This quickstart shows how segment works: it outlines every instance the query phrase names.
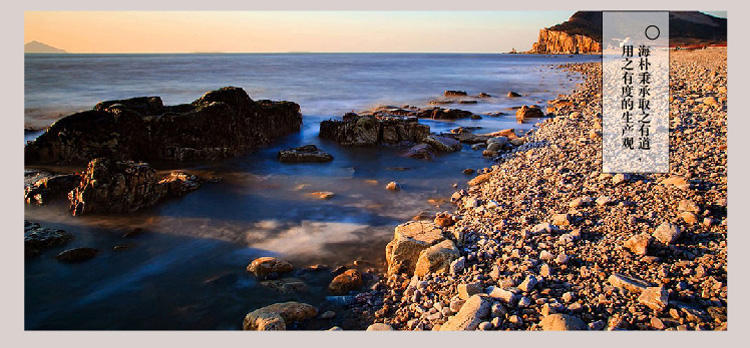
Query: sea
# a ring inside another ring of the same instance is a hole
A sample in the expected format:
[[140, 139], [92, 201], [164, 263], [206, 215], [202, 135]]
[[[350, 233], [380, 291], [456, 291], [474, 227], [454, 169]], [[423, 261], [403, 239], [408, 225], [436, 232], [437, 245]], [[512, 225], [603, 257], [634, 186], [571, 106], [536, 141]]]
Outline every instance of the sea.
[[[332, 53], [287, 53], [273, 54], [25, 54], [25, 142], [32, 140], [54, 121], [76, 111], [91, 109], [98, 101], [145, 96], [160, 96], [166, 105], [189, 103], [208, 91], [227, 86], [241, 87], [254, 99], [289, 100], [300, 104], [303, 117], [302, 131], [281, 138], [257, 151], [235, 158], [181, 168], [157, 168], [165, 173], [172, 169], [182, 169], [201, 176], [222, 179], [204, 183], [197, 191], [133, 214], [71, 217], [64, 201], [41, 207], [26, 205], [24, 219], [73, 233], [72, 242], [25, 261], [25, 328], [29, 330], [169, 329], [240, 330], [245, 313], [272, 303], [293, 300], [342, 311], [326, 291], [331, 272], [304, 272], [309, 265], [345, 266], [378, 272], [384, 269], [384, 245], [393, 237], [393, 228], [419, 214], [454, 210], [447, 198], [470, 178], [462, 170], [487, 168], [494, 163], [466, 144], [460, 152], [442, 154], [431, 161], [404, 158], [405, 147], [348, 148], [318, 137], [320, 121], [382, 105], [427, 107], [430, 100], [441, 98], [444, 90], [463, 90], [471, 96], [487, 92], [491, 98], [476, 98], [478, 104], [449, 104], [441, 107], [469, 110], [483, 118], [452, 121], [419, 120], [437, 134], [458, 127], [474, 127], [479, 134], [513, 127], [522, 133], [533, 128], [535, 123], [516, 124], [513, 107], [535, 104], [544, 107], [547, 101], [572, 90], [581, 78], [556, 66], [567, 63], [598, 61], [599, 56], [489, 54]], [[253, 258], [273, 255], [293, 262], [297, 271], [270, 282], [257, 279], [244, 269]], [[335, 156], [331, 163], [280, 164], [275, 157], [280, 149], [312, 144]], [[57, 252], [74, 247], [93, 247], [100, 251], [94, 259], [78, 264], [63, 264], [54, 259]], [[319, 320], [300, 328], [357, 327], [342, 314], [331, 319]], [[279, 290], [279, 283], [303, 281], [305, 288], [294, 291]], [[323, 201], [310, 194], [319, 191], [332, 191], [335, 197]], [[397, 192], [384, 190], [388, 182], [397, 181], [403, 189]], [[507, 98], [508, 91], [518, 92], [522, 97]]]

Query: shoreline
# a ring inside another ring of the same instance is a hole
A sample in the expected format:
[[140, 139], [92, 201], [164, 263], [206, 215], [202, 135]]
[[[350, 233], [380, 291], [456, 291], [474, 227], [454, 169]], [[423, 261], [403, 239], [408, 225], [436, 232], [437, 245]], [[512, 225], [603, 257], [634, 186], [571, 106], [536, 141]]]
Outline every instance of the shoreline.
[[[670, 72], [673, 76], [671, 107], [681, 112], [672, 116], [671, 147], [673, 165], [669, 175], [601, 175], [601, 159], [597, 154], [601, 146], [600, 94], [599, 63], [571, 64], [563, 67], [587, 75], [583, 86], [560, 98], [574, 101], [558, 110], [561, 115], [541, 122], [528, 142], [491, 168], [485, 182], [458, 192], [458, 207], [453, 213], [455, 224], [442, 230], [459, 246], [460, 258], [438, 272], [421, 277], [402, 274], [383, 278], [369, 297], [382, 299], [384, 306], [360, 305], [356, 310], [374, 315], [374, 323], [384, 323], [395, 329], [422, 330], [458, 329], [469, 330], [619, 330], [726, 330], [726, 106], [726, 50], [673, 53]], [[703, 142], [695, 130], [719, 129], [719, 136], [705, 148], [693, 146]], [[663, 225], [677, 228], [683, 235], [665, 243], [656, 232]], [[693, 151], [699, 148], [711, 156], [698, 162]], [[676, 180], [689, 183], [686, 188], [668, 184]], [[691, 96], [697, 89], [713, 99]], [[684, 114], [688, 111], [705, 112], [707, 117]], [[698, 89], [692, 87], [706, 81], [714, 82]]]

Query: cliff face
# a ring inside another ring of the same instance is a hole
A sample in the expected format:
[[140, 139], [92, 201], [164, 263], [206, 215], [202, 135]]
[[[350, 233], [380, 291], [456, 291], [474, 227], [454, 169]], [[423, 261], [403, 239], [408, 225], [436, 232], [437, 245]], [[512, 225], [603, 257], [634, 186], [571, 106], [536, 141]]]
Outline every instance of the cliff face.
[[539, 35], [538, 41], [533, 44], [530, 53], [549, 54], [586, 54], [599, 53], [601, 50], [600, 42], [590, 37], [578, 34], [571, 35], [563, 31], [558, 31], [547, 29], [541, 29]]

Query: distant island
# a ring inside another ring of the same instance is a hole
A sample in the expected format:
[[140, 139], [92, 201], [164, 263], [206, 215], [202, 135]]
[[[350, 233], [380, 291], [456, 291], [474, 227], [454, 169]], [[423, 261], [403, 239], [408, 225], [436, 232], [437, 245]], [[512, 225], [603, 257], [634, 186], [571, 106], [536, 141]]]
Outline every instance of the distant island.
[[41, 42], [36, 41], [32, 41], [24, 44], [24, 53], [67, 53], [65, 50], [54, 47]]

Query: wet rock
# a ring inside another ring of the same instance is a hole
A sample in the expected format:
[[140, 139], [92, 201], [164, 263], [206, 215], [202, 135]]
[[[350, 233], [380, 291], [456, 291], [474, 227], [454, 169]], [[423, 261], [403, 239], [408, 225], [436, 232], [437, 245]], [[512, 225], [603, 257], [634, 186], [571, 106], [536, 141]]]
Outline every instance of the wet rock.
[[73, 237], [71, 234], [63, 230], [42, 227], [38, 224], [25, 221], [24, 234], [24, 251], [25, 257], [33, 257], [39, 255], [43, 250], [63, 245], [70, 241]]
[[350, 291], [358, 290], [362, 287], [363, 283], [363, 279], [361, 273], [355, 269], [350, 269], [336, 276], [331, 282], [328, 287], [329, 292], [335, 295], [342, 295], [346, 294]]
[[123, 162], [102, 158], [96, 158], [89, 163], [81, 181], [68, 195], [71, 213], [75, 216], [93, 213], [122, 213], [133, 212], [151, 206], [169, 197], [177, 197], [196, 189], [201, 185], [196, 177], [182, 172], [173, 172], [165, 178], [158, 179], [155, 170], [146, 164], [129, 161]]
[[459, 141], [455, 140], [455, 139], [444, 136], [431, 135], [422, 140], [433, 148], [441, 152], [451, 152], [460, 151], [462, 147]]
[[59, 199], [63, 199], [67, 198], [69, 192], [78, 185], [81, 180], [81, 176], [77, 174], [61, 174], [43, 177], [32, 184], [25, 187], [24, 198], [26, 202], [41, 205], [45, 204], [52, 200]]
[[267, 280], [260, 282], [260, 284], [266, 287], [274, 290], [280, 293], [285, 294], [297, 294], [307, 292], [309, 288], [306, 283], [300, 279], [296, 278], [283, 278], [285, 279]]
[[582, 330], [588, 330], [588, 326], [579, 318], [571, 315], [563, 314], [551, 314], [543, 318], [540, 325], [544, 331], [559, 331]]
[[419, 124], [417, 119], [413, 117], [393, 116], [380, 116], [366, 115], [360, 116], [356, 114], [350, 113], [341, 120], [328, 120], [320, 123], [320, 138], [332, 140], [344, 146], [359, 146], [394, 145], [404, 142], [415, 143], [421, 143], [429, 134], [429, 126]]
[[315, 192], [311, 192], [310, 195], [322, 200], [327, 200], [332, 198], [336, 195], [335, 194], [334, 192], [326, 191], [319, 191]]
[[243, 323], [243, 330], [249, 330], [265, 331], [276, 330], [286, 330], [287, 326], [292, 323], [314, 318], [318, 312], [317, 308], [308, 304], [291, 301], [289, 302], [277, 303], [264, 307], [260, 308], [249, 313], [245, 316]]
[[79, 248], [70, 249], [60, 252], [56, 257], [58, 261], [68, 263], [77, 263], [86, 261], [96, 256], [99, 250], [92, 248], [83, 247]]
[[470, 175], [475, 173], [475, 170], [471, 168], [467, 168], [467, 169], [462, 170], [463, 174]]
[[390, 191], [399, 191], [401, 190], [401, 186], [396, 182], [394, 181], [392, 181], [388, 183], [385, 188]]
[[522, 96], [518, 93], [513, 91], [509, 91], [507, 95], [507, 97], [511, 98], [520, 97]]
[[480, 98], [488, 98], [493, 97], [489, 94], [484, 92], [480, 92], [477, 97]]
[[490, 313], [492, 302], [486, 295], [481, 294], [477, 294], [472, 296], [466, 301], [458, 312], [458, 313], [448, 319], [440, 328], [441, 331], [474, 330], [475, 330], [482, 321], [490, 315]]
[[331, 319], [335, 317], [337, 312], [331, 311], [330, 310], [320, 314], [319, 318], [324, 319]]
[[467, 96], [467, 92], [466, 91], [456, 90], [445, 90], [443, 94], [443, 95], [447, 97], [462, 96]]
[[246, 270], [262, 280], [273, 274], [280, 274], [290, 272], [293, 270], [292, 264], [284, 260], [273, 257], [262, 257], [254, 259], [247, 267]]
[[305, 146], [282, 150], [278, 154], [278, 158], [280, 162], [294, 163], [309, 162], [328, 162], [333, 160], [333, 156], [320, 150], [314, 145], [305, 145]]
[[437, 244], [445, 239], [441, 229], [431, 222], [419, 221], [413, 221], [396, 226], [393, 240], [386, 247], [386, 259], [388, 267], [388, 275], [396, 274], [403, 271], [409, 274], [413, 273], [421, 252], [433, 245]]
[[644, 290], [638, 298], [639, 303], [643, 304], [657, 312], [663, 311], [669, 304], [667, 291], [661, 287], [649, 287]]
[[451, 240], [443, 240], [443, 241], [421, 251], [415, 266], [414, 274], [420, 277], [432, 273], [445, 273], [449, 272], [451, 262], [459, 257], [460, 255], [459, 251]]
[[409, 149], [404, 155], [407, 157], [418, 159], [431, 160], [435, 157], [431, 146], [427, 144], [417, 144]]
[[438, 120], [453, 120], [467, 118], [473, 116], [473, 112], [457, 109], [451, 109], [435, 108], [431, 110], [424, 110], [420, 115], [420, 117], [427, 117]]
[[163, 106], [160, 97], [147, 97], [101, 102], [93, 110], [81, 112], [67, 116], [57, 121], [35, 140], [24, 148], [26, 164], [84, 164], [99, 156], [115, 160], [170, 161], [212, 160], [236, 156], [269, 143], [277, 137], [299, 131], [302, 120], [298, 105], [290, 102], [254, 101], [241, 88], [227, 87], [208, 92], [191, 104], [172, 106]]
[[663, 223], [657, 227], [653, 233], [654, 237], [661, 242], [668, 245], [672, 244], [678, 240], [681, 234], [681, 229], [677, 226], [673, 224], [669, 223]]
[[544, 117], [544, 114], [541, 109], [535, 107], [531, 107], [524, 105], [516, 111], [516, 119], [518, 123], [523, 123], [526, 119], [531, 118], [535, 118]]

